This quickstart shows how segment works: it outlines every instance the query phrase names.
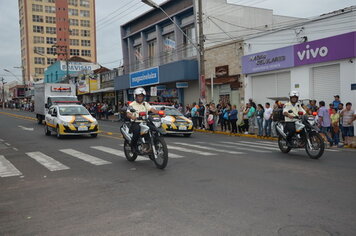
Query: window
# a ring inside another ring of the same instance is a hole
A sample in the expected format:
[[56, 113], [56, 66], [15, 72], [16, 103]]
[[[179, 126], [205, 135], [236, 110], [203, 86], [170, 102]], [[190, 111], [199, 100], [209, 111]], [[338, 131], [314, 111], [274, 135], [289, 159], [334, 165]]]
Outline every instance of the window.
[[34, 1], [41, 2], [42, 2], [42, 0], [36, 0]]
[[32, 18], [33, 22], [43, 22], [43, 16], [36, 15], [32, 15]]
[[78, 19], [69, 19], [69, 25], [74, 26], [78, 26], [79, 24], [79, 23]]
[[51, 34], [56, 34], [56, 27], [46, 27], [46, 33]]
[[45, 52], [45, 51], [44, 47], [34, 47], [34, 51], [35, 53], [44, 54]]
[[46, 23], [50, 23], [55, 24], [56, 22], [56, 18], [55, 17], [47, 16], [46, 17]]
[[33, 26], [33, 32], [38, 33], [43, 33], [44, 29], [44, 27], [42, 26]]
[[37, 44], [44, 43], [44, 37], [36, 36], [33, 37], [34, 44]]
[[90, 17], [90, 14], [88, 10], [80, 10], [80, 16], [83, 17]]
[[69, 16], [78, 16], [78, 10], [76, 9], [68, 9], [68, 12]]
[[70, 39], [70, 45], [75, 46], [79, 46], [79, 40], [77, 39]]
[[45, 63], [45, 58], [41, 57], [35, 57], [34, 60], [35, 64], [40, 64], [44, 65]]
[[90, 31], [88, 30], [81, 30], [81, 36], [84, 37], [90, 37]]
[[70, 49], [70, 55], [73, 56], [79, 56], [80, 54], [80, 50], [78, 49]]
[[81, 46], [90, 46], [90, 40], [81, 40]]
[[81, 21], [81, 26], [84, 27], [90, 27], [90, 21], [88, 20], [81, 20], [80, 23]]
[[50, 47], [52, 48], [47, 48], [47, 54], [54, 55], [56, 54], [56, 47]]
[[81, 50], [81, 55], [84, 56], [91, 56], [91, 51], [89, 50]]
[[78, 1], [76, 0], [68, 0], [68, 5], [75, 6], [79, 5], [78, 4]]
[[196, 56], [197, 54], [196, 48], [194, 46], [191, 42], [191, 41], [195, 42], [196, 40], [195, 34], [195, 30], [194, 26], [193, 26], [183, 29], [183, 30], [186, 35], [186, 37], [184, 34], [183, 38], [184, 52], [184, 57], [189, 57]]
[[80, 6], [85, 7], [89, 7], [90, 5], [89, 4], [89, 0], [80, 0]]
[[70, 35], [74, 36], [78, 36], [79, 34], [79, 30], [77, 29], [71, 29], [70, 31]]
[[165, 63], [173, 61], [174, 57], [174, 51], [176, 48], [176, 43], [174, 37], [174, 33], [170, 33], [170, 34], [165, 35], [163, 39], [163, 46], [164, 58], [163, 58]]
[[148, 55], [149, 59], [148, 63], [150, 67], [155, 65], [156, 48], [156, 40], [153, 40], [148, 42]]
[[45, 12], [48, 13], [55, 13], [56, 11], [56, 10], [55, 6], [45, 6]]
[[57, 42], [56, 38], [50, 37], [46, 37], [46, 43], [48, 44], [52, 44], [50, 45], [56, 44], [56, 40]]
[[35, 68], [35, 74], [40, 74], [38, 75], [44, 74], [44, 68]]
[[46, 0], [47, 3], [55, 3], [55, 0]]
[[50, 65], [54, 64], [56, 62], [56, 58], [47, 58], [47, 64]]
[[32, 4], [32, 11], [35, 12], [43, 12], [43, 6], [41, 5], [36, 4]]
[[134, 47], [134, 60], [135, 58], [134, 68], [135, 70], [140, 69], [143, 62], [142, 49], [141, 45], [137, 45], [139, 46]]

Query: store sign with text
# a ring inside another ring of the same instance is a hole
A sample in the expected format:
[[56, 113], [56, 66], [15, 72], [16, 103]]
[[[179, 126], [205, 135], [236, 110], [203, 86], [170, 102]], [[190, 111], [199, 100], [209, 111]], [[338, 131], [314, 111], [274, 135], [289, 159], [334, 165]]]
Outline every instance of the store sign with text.
[[[84, 62], [68, 62], [68, 70], [72, 72], [88, 71], [92, 71], [100, 68], [101, 67], [97, 64]], [[67, 66], [65, 61], [61, 61], [60, 63], [60, 67], [62, 71], [66, 71], [67, 70]]]
[[130, 88], [152, 85], [160, 83], [159, 82], [159, 68], [157, 67], [153, 68], [151, 68], [146, 70], [130, 73]]
[[298, 66], [338, 60], [356, 57], [356, 31], [344, 34], [335, 36], [312, 41], [273, 50], [258, 53], [244, 56], [242, 59], [242, 70], [244, 74], [249, 74], [262, 72], [276, 70]]

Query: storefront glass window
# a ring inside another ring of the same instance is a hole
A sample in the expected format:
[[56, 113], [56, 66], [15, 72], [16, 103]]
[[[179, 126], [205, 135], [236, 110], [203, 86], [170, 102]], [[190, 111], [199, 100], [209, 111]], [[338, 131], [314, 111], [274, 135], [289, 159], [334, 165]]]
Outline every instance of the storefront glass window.
[[194, 42], [196, 41], [195, 28], [194, 26], [190, 26], [184, 29], [183, 29], [186, 36], [185, 35], [183, 36], [184, 52], [184, 57], [192, 57], [197, 55], [197, 52], [194, 46], [191, 42], [191, 41]]
[[176, 44], [175, 40], [174, 33], [172, 33], [165, 35], [163, 38], [163, 59], [164, 63], [166, 63], [170, 62], [174, 60], [174, 55], [176, 48]]

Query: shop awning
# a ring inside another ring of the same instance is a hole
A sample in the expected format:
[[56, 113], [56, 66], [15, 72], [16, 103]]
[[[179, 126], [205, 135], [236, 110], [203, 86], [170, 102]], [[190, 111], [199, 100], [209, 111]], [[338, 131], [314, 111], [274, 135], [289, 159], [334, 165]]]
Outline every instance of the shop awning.
[[92, 93], [96, 93], [109, 92], [114, 92], [115, 90], [115, 88], [113, 87], [109, 87], [107, 88], [100, 89], [98, 90], [90, 92]]

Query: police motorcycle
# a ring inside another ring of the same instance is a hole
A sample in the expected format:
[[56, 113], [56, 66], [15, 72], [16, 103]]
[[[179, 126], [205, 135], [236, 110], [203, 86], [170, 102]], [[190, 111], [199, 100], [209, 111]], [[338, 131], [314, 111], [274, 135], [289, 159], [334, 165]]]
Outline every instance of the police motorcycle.
[[284, 131], [285, 121], [277, 121], [275, 126], [278, 136], [278, 145], [280, 150], [284, 153], [289, 153], [292, 148], [305, 148], [308, 155], [311, 159], [318, 159], [324, 154], [325, 144], [323, 139], [319, 133], [319, 129], [316, 122], [315, 117], [318, 114], [314, 111], [313, 116], [303, 115], [303, 112], [298, 112], [298, 114], [294, 114], [292, 110], [289, 110], [288, 113], [298, 119], [295, 123], [296, 128], [296, 132], [292, 139], [292, 145], [287, 145], [287, 135]]
[[[140, 129], [140, 137], [138, 141], [137, 146], [138, 153], [133, 152], [131, 148], [131, 140], [133, 135], [130, 131], [131, 122], [127, 119], [121, 126], [120, 130], [125, 140], [124, 143], [124, 151], [126, 159], [131, 162], [135, 161], [138, 155], [142, 156], [146, 156], [153, 161], [158, 169], [163, 169], [167, 166], [168, 160], [168, 149], [165, 141], [162, 136], [164, 134], [164, 130], [161, 127], [161, 116], [165, 116], [164, 107], [158, 113], [159, 117], [155, 117], [145, 112], [139, 112], [139, 117], [136, 119], [144, 121], [139, 123]], [[132, 108], [129, 108], [132, 113], [136, 112], [136, 110]]]

